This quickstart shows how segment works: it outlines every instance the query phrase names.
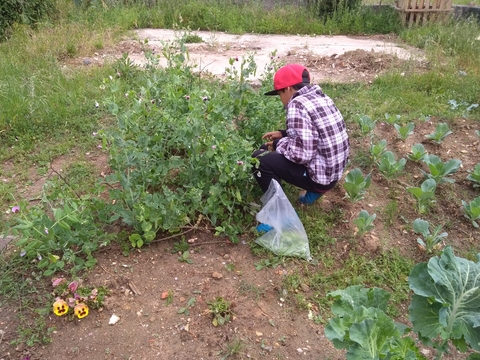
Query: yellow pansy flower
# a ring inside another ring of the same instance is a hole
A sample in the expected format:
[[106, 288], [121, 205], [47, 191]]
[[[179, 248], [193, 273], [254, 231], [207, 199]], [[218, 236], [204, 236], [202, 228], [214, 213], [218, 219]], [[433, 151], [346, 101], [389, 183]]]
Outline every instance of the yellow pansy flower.
[[53, 312], [58, 316], [62, 316], [68, 313], [69, 307], [67, 303], [63, 300], [61, 299], [57, 299], [53, 305]]
[[83, 303], [80, 303], [76, 305], [74, 309], [74, 314], [80, 319], [86, 317], [88, 314], [89, 310], [87, 305]]

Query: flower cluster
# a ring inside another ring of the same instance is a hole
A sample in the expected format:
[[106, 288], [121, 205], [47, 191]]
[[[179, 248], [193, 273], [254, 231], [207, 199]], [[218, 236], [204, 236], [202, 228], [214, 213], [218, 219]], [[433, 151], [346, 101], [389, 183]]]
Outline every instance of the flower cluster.
[[53, 312], [58, 316], [62, 316], [71, 313], [70, 309], [73, 309], [73, 314], [80, 319], [86, 317], [89, 313], [89, 307], [94, 308], [98, 308], [102, 306], [106, 292], [106, 288], [88, 288], [79, 286], [79, 282], [75, 280], [69, 283], [65, 278], [56, 278], [52, 280], [52, 285], [54, 289], [55, 301], [53, 304]]

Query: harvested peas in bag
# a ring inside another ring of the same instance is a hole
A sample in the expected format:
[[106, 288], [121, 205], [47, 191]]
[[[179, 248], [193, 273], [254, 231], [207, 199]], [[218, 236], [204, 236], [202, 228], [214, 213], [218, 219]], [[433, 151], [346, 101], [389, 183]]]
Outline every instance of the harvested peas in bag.
[[294, 256], [303, 258], [307, 260], [311, 260], [308, 238], [302, 223], [295, 210], [288, 199], [279, 183], [273, 179], [270, 183], [269, 187], [266, 193], [262, 196], [261, 200], [263, 207], [260, 212], [256, 215], [256, 219], [261, 223], [267, 224], [273, 227], [273, 229], [264, 234], [254, 241], [277, 255], [288, 256]]

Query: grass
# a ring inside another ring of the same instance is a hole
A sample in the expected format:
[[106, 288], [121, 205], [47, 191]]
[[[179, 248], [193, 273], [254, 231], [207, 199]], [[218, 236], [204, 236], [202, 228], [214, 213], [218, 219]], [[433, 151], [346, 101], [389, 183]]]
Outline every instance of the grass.
[[[87, 67], [80, 61], [99, 50], [112, 47], [130, 30], [143, 27], [156, 27], [226, 31], [231, 33], [322, 34], [355, 34], [396, 33], [405, 43], [423, 49], [426, 55], [426, 69], [417, 72], [411, 63], [380, 76], [371, 84], [322, 84], [324, 91], [333, 97], [350, 125], [352, 114], [365, 113], [376, 119], [383, 119], [385, 113], [401, 114], [403, 119], [416, 119], [424, 115], [436, 115], [449, 122], [462, 115], [461, 109], [451, 109], [449, 99], [471, 104], [477, 102], [480, 91], [480, 42], [476, 39], [480, 33], [480, 26], [472, 21], [458, 22], [407, 29], [401, 28], [395, 13], [390, 11], [378, 15], [367, 9], [337, 15], [332, 19], [320, 21], [304, 10], [288, 6], [267, 8], [257, 1], [244, 6], [205, 0], [178, 2], [162, 0], [157, 7], [114, 7], [105, 11], [93, 8], [82, 11], [73, 7], [72, 3], [61, 3], [56, 18], [39, 25], [37, 31], [17, 24], [10, 39], [0, 43], [0, 144], [0, 162], [4, 165], [0, 169], [0, 186], [1, 232], [5, 231], [8, 223], [5, 210], [20, 200], [22, 187], [29, 181], [31, 171], [44, 175], [52, 160], [69, 154], [73, 148], [76, 154], [83, 154], [97, 143], [92, 133], [110, 125], [110, 120], [95, 108], [95, 102], [102, 97], [102, 80], [115, 72], [115, 66], [110, 64], [100, 67]], [[406, 300], [409, 292], [406, 277], [413, 265], [412, 261], [393, 250], [369, 257], [352, 252], [338, 267], [338, 260], [328, 250], [340, 240], [353, 242], [353, 235], [346, 233], [340, 238], [332, 238], [330, 230], [347, 219], [341, 208], [323, 212], [319, 206], [300, 210], [300, 216], [309, 235], [311, 251], [318, 265], [301, 266], [285, 278], [284, 287], [294, 294], [305, 284], [312, 290], [312, 294], [296, 294], [295, 301], [305, 310], [309, 302], [315, 302], [324, 313], [328, 313], [329, 302], [324, 296], [330, 291], [353, 284], [382, 287], [393, 294], [391, 313], [397, 314], [396, 306]], [[41, 274], [21, 260], [13, 260], [5, 252], [0, 257], [0, 300], [2, 304], [17, 302], [23, 310], [18, 340], [28, 344], [49, 342], [33, 329], [48, 329], [41, 314], [34, 311], [34, 320], [26, 321], [28, 312], [47, 303]], [[75, 192], [85, 194], [94, 186], [94, 168], [83, 155], [75, 155], [63, 174]], [[385, 227], [391, 227], [401, 216], [398, 201], [391, 199], [382, 210]], [[252, 245], [252, 253], [264, 257], [258, 263], [260, 268], [282, 265], [288, 260], [276, 258], [258, 246]], [[352, 167], [372, 168], [368, 152], [352, 154]], [[257, 299], [263, 295], [264, 289], [242, 282], [239, 290]], [[224, 359], [241, 352], [241, 342], [235, 340], [225, 346]], [[470, 121], [480, 121], [480, 112], [477, 108], [469, 114]], [[478, 250], [473, 247], [462, 251], [471, 258]], [[447, 201], [458, 196], [449, 188]], [[190, 42], [198, 41], [192, 32], [188, 34]], [[39, 302], [30, 302], [39, 296]]]

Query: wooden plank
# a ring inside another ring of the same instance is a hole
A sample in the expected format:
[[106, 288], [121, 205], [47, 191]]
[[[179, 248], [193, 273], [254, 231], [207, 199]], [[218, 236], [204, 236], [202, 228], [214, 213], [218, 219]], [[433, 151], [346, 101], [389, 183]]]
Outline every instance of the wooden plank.
[[[430, 0], [426, 0], [425, 3], [425, 7], [424, 5], [425, 10], [430, 10]], [[428, 20], [428, 16], [425, 14], [423, 17], [423, 24], [427, 24], [426, 23]]]
[[429, 21], [433, 22], [437, 21], [437, 10], [439, 6], [439, 0], [433, 0], [433, 4], [431, 6], [431, 10], [435, 10], [433, 11], [431, 11], [429, 15]]

